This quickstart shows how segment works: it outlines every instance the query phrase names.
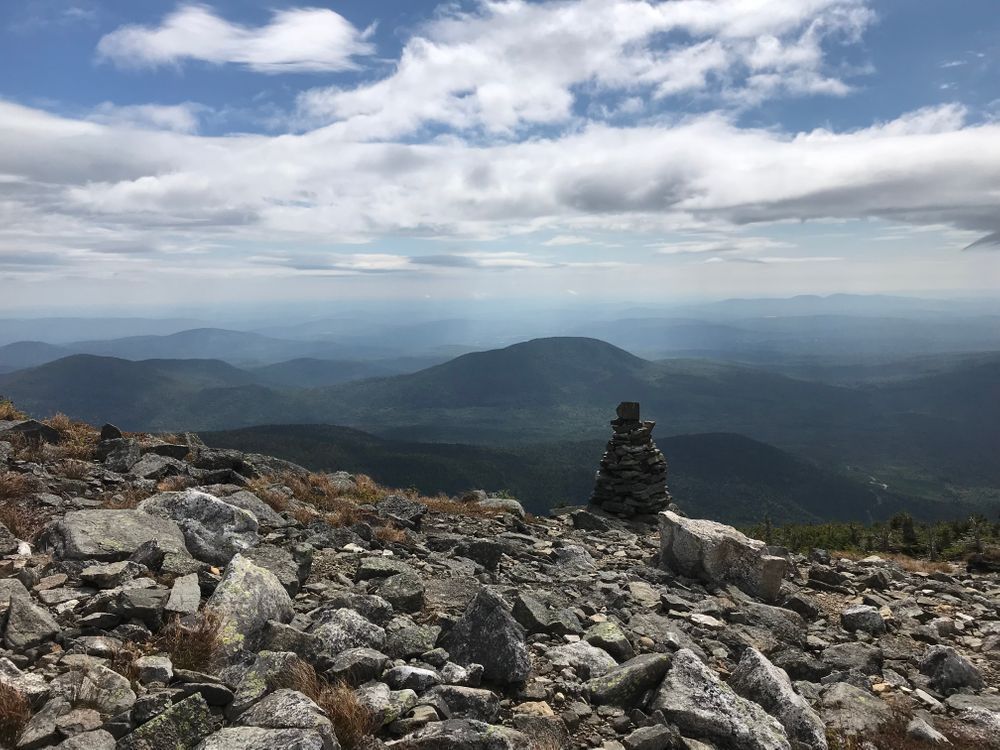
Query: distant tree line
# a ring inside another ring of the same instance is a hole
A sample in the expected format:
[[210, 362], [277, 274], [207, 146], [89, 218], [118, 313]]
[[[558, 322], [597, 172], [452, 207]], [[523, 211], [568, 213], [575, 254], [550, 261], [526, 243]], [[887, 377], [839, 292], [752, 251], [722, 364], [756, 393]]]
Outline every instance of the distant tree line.
[[1000, 518], [991, 520], [982, 515], [974, 515], [964, 519], [928, 522], [916, 521], [909, 513], [901, 512], [887, 521], [870, 524], [836, 522], [824, 523], [774, 525], [768, 516], [744, 531], [750, 536], [795, 551], [804, 552], [814, 548], [821, 548], [870, 554], [895, 553], [935, 560], [954, 560], [1000, 548]]

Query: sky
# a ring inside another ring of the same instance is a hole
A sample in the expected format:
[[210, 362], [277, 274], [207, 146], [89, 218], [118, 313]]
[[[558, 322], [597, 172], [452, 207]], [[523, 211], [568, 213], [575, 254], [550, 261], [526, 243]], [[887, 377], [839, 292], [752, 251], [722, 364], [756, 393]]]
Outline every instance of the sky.
[[570, 0], [555, 2], [295, 2], [245, 0], [193, 3], [78, 0], [5, 0], [0, 6], [0, 311], [170, 306], [195, 312], [202, 305], [354, 300], [625, 301], [657, 302], [834, 292], [990, 295], [1000, 290], [1000, 17], [995, 0]]

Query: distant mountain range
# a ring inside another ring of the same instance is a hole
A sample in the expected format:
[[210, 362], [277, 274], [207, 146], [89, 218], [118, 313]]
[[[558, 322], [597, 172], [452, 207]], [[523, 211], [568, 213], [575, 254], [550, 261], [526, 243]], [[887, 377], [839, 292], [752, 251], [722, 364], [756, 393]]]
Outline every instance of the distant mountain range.
[[[529, 511], [541, 514], [558, 505], [585, 504], [593, 487], [594, 473], [603, 449], [602, 441], [539, 444], [508, 448], [440, 443], [432, 444], [385, 439], [352, 429], [327, 425], [274, 425], [200, 434], [209, 445], [276, 455], [316, 470], [343, 470], [368, 474], [388, 485], [416, 488], [427, 494], [453, 494], [474, 488], [507, 491], [519, 498]], [[926, 518], [951, 517], [956, 513], [971, 512], [972, 506], [958, 507], [912, 499], [830, 471], [778, 449], [740, 435], [715, 433], [666, 437], [656, 441], [670, 462], [668, 483], [675, 499], [690, 514], [740, 524], [759, 523], [767, 515], [776, 523], [833, 520], [881, 521], [904, 509]]]
[[[90, 421], [110, 420], [129, 430], [231, 429], [255, 425], [301, 423], [347, 425], [397, 442], [490, 445], [517, 451], [528, 444], [603, 441], [615, 405], [622, 400], [640, 400], [645, 417], [658, 419], [657, 436], [713, 432], [736, 433], [819, 462], [838, 475], [846, 472], [862, 482], [887, 483], [894, 492], [948, 502], [1000, 500], [1000, 460], [1000, 355], [956, 358], [951, 368], [940, 364], [924, 376], [852, 388], [802, 380], [752, 367], [701, 360], [648, 361], [595, 338], [537, 339], [497, 350], [471, 353], [413, 373], [311, 387], [337, 376], [337, 364], [303, 360], [273, 367], [243, 369], [212, 359], [153, 359], [138, 361], [81, 354], [0, 376], [0, 390], [33, 414], [63, 412]], [[343, 366], [344, 378], [364, 371]]]

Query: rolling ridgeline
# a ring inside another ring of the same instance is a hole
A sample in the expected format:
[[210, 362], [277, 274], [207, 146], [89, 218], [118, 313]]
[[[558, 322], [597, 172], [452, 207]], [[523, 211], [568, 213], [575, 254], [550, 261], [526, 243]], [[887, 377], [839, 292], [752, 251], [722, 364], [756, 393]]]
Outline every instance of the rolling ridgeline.
[[[1000, 481], [1000, 355], [958, 356], [950, 366], [935, 364], [918, 377], [850, 387], [790, 377], [754, 367], [694, 359], [646, 360], [597, 339], [563, 337], [531, 340], [502, 349], [467, 354], [416, 372], [323, 385], [339, 378], [359, 377], [402, 366], [401, 359], [343, 366], [331, 361], [304, 359], [256, 367], [239, 367], [214, 359], [128, 359], [79, 353], [0, 376], [0, 391], [32, 414], [65, 413], [88, 422], [112, 421], [126, 429], [150, 431], [206, 430], [209, 443], [273, 454], [315, 468], [367, 472], [390, 484], [451, 493], [478, 486], [510, 491], [534, 511], [585, 501], [608, 430], [608, 412], [619, 400], [640, 400], [645, 414], [658, 421], [657, 439], [669, 462], [672, 491], [684, 507], [734, 523], [757, 523], [766, 515], [777, 521], [885, 520], [903, 509], [924, 518], [946, 518], [995, 509]], [[153, 337], [135, 337], [107, 350], [139, 357], [151, 350]], [[287, 353], [308, 354], [308, 346], [301, 342]], [[226, 343], [210, 337], [206, 354]]]

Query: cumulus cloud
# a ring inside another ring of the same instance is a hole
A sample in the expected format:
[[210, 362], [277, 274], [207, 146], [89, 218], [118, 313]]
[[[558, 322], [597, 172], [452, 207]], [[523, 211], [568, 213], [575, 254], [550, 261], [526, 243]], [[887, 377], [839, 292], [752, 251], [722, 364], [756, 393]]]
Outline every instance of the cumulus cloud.
[[735, 102], [758, 101], [778, 93], [844, 95], [851, 86], [827, 70], [822, 45], [832, 40], [853, 41], [875, 18], [862, 0], [763, 0], [751, 4], [740, 0], [677, 0], [659, 3], [643, 0], [560, 0], [546, 3], [508, 0], [478, 3], [472, 11], [448, 10], [407, 40], [395, 69], [389, 76], [358, 87], [321, 87], [303, 93], [298, 100], [303, 123], [328, 126], [348, 139], [390, 139], [433, 123], [462, 130], [475, 129], [495, 134], [512, 133], [525, 126], [563, 123], [572, 118], [578, 90], [627, 92], [621, 106], [634, 111], [641, 102], [634, 93], [658, 99], [682, 93], [715, 93]]
[[[283, 135], [198, 136], [198, 105], [104, 105], [78, 119], [0, 100], [0, 252], [16, 253], [19, 269], [30, 254], [43, 266], [56, 253], [68, 265], [106, 269], [135, 268], [185, 254], [186, 269], [218, 273], [241, 265], [251, 273], [373, 274], [446, 272], [450, 269], [604, 268], [613, 261], [566, 256], [611, 246], [596, 237], [683, 231], [689, 239], [653, 248], [659, 254], [771, 264], [835, 261], [836, 255], [799, 256], [797, 246], [760, 236], [752, 226], [785, 221], [883, 219], [898, 225], [932, 226], [996, 237], [1000, 231], [1000, 122], [972, 123], [959, 104], [922, 109], [856, 130], [747, 128], [727, 105], [793, 93], [845, 94], [849, 86], [825, 62], [829, 43], [855, 40], [873, 19], [863, 0], [673, 0], [561, 0], [541, 4], [511, 0], [478, 4], [469, 12], [449, 8], [406, 40], [394, 71], [350, 86], [309, 91], [299, 105], [321, 127]], [[188, 59], [236, 63], [259, 71], [337, 69], [372, 51], [367, 37], [330, 10], [282, 10], [265, 26], [249, 29], [220, 19], [204, 6], [183, 6], [154, 28], [124, 27], [101, 40], [100, 53], [122, 64], [173, 64]], [[409, 254], [345, 252], [343, 246], [386, 238], [502, 239], [518, 251]], [[680, 91], [712, 97], [716, 112], [636, 120], [590, 118], [578, 111], [578, 96], [616, 102], [587, 112], [635, 111]], [[292, 44], [282, 41], [301, 25], [309, 32]], [[417, 134], [428, 124], [441, 125], [425, 138]], [[330, 252], [303, 252], [301, 247], [334, 247]], [[521, 253], [519, 241], [545, 249]]]
[[[794, 220], [878, 218], [900, 223], [948, 226], [988, 234], [1000, 231], [995, 195], [1000, 191], [1000, 124], [965, 125], [960, 108], [946, 107], [909, 114], [865, 129], [839, 133], [823, 130], [792, 134], [740, 127], [715, 114], [668, 126], [614, 127], [596, 124], [569, 135], [490, 146], [470, 145], [457, 139], [432, 143], [345, 143], [321, 130], [297, 136], [205, 137], [72, 120], [17, 105], [0, 103], [0, 139], [9, 146], [0, 155], [0, 172], [18, 180], [0, 184], [0, 217], [7, 219], [1, 237], [41, 234], [86, 246], [117, 236], [162, 238], [176, 232], [203, 242], [219, 238], [290, 242], [350, 242], [392, 235], [475, 237], [483, 235], [517, 237], [544, 230], [572, 236], [583, 230], [671, 227], [693, 229]], [[747, 238], [725, 242], [778, 257], [789, 254]], [[680, 245], [680, 251], [718, 253], [720, 242], [711, 237], [702, 244]]]
[[123, 67], [153, 67], [179, 64], [188, 60], [197, 60], [215, 64], [236, 64], [264, 73], [340, 71], [357, 68], [356, 57], [371, 55], [375, 50], [369, 39], [372, 29], [359, 30], [343, 17], [330, 9], [307, 8], [276, 11], [269, 24], [254, 28], [233, 23], [219, 17], [207, 5], [182, 5], [165, 17], [159, 26], [126, 25], [104, 36], [97, 45], [98, 58]]

